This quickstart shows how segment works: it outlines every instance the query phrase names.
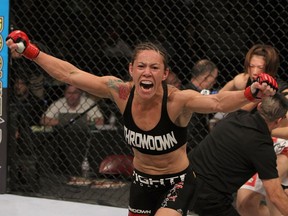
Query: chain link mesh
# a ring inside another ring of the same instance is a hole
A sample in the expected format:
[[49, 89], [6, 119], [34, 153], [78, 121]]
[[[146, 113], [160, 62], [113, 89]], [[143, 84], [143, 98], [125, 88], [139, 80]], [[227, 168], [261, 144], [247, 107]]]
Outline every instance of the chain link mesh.
[[[169, 66], [180, 78], [183, 85], [189, 82], [192, 67], [198, 59], [209, 58], [220, 68], [215, 89], [221, 88], [224, 84], [243, 70], [245, 54], [255, 43], [263, 43], [272, 45], [279, 51], [281, 62], [278, 76], [287, 81], [287, 59], [288, 6], [287, 1], [227, 1], [193, 0], [178, 1], [164, 0], [152, 1], [148, 0], [138, 1], [114, 0], [98, 1], [60, 0], [11, 0], [10, 22], [11, 30], [20, 29], [26, 32], [34, 42], [44, 51], [69, 62], [86, 71], [100, 75], [114, 75], [128, 80], [128, 65], [134, 45], [141, 41], [147, 40], [160, 42], [167, 50], [170, 56]], [[96, 100], [105, 118], [105, 125], [115, 122], [110, 117], [114, 112], [117, 130], [98, 130], [94, 129], [84, 130], [67, 127], [55, 129], [39, 125], [35, 119], [55, 101], [64, 96], [65, 85], [54, 80], [33, 63], [24, 59], [11, 58], [9, 84], [10, 88], [9, 119], [10, 117], [9, 140], [9, 179], [8, 190], [12, 193], [21, 193], [36, 196], [103, 204], [122, 207], [127, 207], [131, 169], [131, 150], [123, 141], [121, 116], [114, 105], [108, 100]], [[34, 101], [19, 102], [14, 87], [20, 78], [30, 89]], [[81, 163], [86, 156], [90, 165], [90, 180], [81, 179]], [[106, 157], [108, 162], [122, 165], [111, 172], [99, 168]], [[204, 126], [201, 130], [207, 130]], [[35, 108], [35, 104], [40, 106]], [[120, 158], [121, 162], [116, 161]]]

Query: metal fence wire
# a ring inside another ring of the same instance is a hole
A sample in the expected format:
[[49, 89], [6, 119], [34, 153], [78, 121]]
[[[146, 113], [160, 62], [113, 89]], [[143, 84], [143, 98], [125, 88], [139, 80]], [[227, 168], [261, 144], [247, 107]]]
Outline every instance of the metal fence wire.
[[[191, 75], [191, 69], [197, 60], [205, 58], [212, 60], [219, 69], [219, 75], [214, 86], [217, 90], [243, 70], [245, 54], [256, 43], [270, 44], [279, 51], [281, 63], [278, 76], [286, 81], [287, 60], [288, 48], [287, 44], [288, 25], [288, 1], [251, 0], [253, 1], [194, 0], [144, 0], [140, 1], [114, 0], [96, 1], [90, 0], [11, 0], [10, 22], [11, 30], [20, 29], [26, 32], [34, 43], [46, 52], [70, 62], [83, 70], [99, 75], [114, 75], [128, 80], [128, 65], [134, 45], [141, 41], [148, 41], [160, 42], [167, 50], [170, 56], [169, 66], [180, 78], [183, 85], [189, 82]], [[86, 112], [95, 102], [103, 114], [106, 127], [100, 128], [91, 123], [86, 127], [77, 127], [77, 121], [56, 127], [44, 126], [39, 123], [39, 119], [49, 106], [64, 96], [66, 86], [50, 77], [31, 61], [10, 55], [9, 95], [9, 141], [8, 145], [9, 167], [8, 192], [12, 193], [109, 205], [126, 208], [129, 195], [132, 151], [124, 142], [121, 116], [111, 101], [98, 99], [86, 94], [86, 100], [94, 101], [81, 112]], [[82, 165], [86, 157], [89, 164], [88, 176], [82, 176]], [[200, 136], [208, 131], [207, 127], [199, 125], [195, 128]], [[24, 95], [25, 85], [29, 90], [28, 100]], [[189, 139], [194, 139], [191, 133]]]

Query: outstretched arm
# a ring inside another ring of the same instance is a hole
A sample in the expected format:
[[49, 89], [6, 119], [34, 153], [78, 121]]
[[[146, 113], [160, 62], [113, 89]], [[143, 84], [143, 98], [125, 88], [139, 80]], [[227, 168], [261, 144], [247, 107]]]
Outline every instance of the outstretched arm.
[[61, 60], [45, 53], [40, 51], [35, 45], [31, 43], [27, 35], [21, 31], [17, 30], [10, 33], [7, 38], [6, 43], [10, 50], [15, 51], [21, 54], [25, 57], [32, 60], [45, 70], [51, 76], [58, 80], [75, 86], [96, 96], [103, 98], [113, 98], [113, 94], [115, 93], [114, 88], [116, 84], [123, 83], [123, 81], [115, 77], [111, 76], [106, 76], [100, 77], [86, 72], [79, 69], [73, 65], [66, 61]]
[[259, 77], [259, 82], [254, 82], [248, 87], [244, 90], [240, 91], [224, 91], [217, 94], [211, 95], [202, 95], [194, 92], [190, 90], [185, 90], [179, 93], [182, 95], [176, 96], [185, 103], [185, 108], [191, 112], [207, 113], [220, 112], [231, 112], [236, 110], [247, 104], [252, 101], [256, 102], [256, 103], [260, 101], [262, 97], [271, 96], [275, 94], [278, 87], [276, 81], [272, 77], [267, 74], [262, 73]]
[[44, 69], [47, 73], [56, 79], [66, 83], [70, 84], [90, 93], [96, 96], [104, 98], [111, 98], [111, 90], [109, 87], [109, 82], [121, 82], [121, 80], [115, 77], [111, 76], [106, 76], [100, 77], [90, 73], [83, 71], [66, 61], [61, 60], [42, 52], [40, 52], [37, 58], [34, 59], [34, 62]]
[[[233, 91], [242, 90], [246, 88], [247, 80], [250, 79], [248, 74], [242, 73], [240, 73], [231, 80], [225, 84], [226, 85], [222, 88], [221, 88], [219, 92], [228, 91]], [[241, 109], [249, 111], [252, 111], [257, 105], [257, 103], [249, 103], [242, 107], [241, 108]]]

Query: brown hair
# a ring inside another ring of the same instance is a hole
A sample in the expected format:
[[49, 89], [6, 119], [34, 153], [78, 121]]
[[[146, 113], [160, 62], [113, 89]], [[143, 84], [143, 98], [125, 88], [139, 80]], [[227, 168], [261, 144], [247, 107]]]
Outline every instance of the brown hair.
[[276, 76], [280, 63], [279, 58], [279, 54], [277, 50], [273, 47], [269, 45], [261, 44], [256, 44], [250, 49], [246, 55], [244, 65], [244, 72], [248, 74], [248, 70], [249, 66], [252, 56], [256, 55], [259, 56], [263, 56], [265, 60], [265, 70], [264, 72], [274, 77]]
[[163, 57], [164, 69], [167, 69], [168, 67], [168, 56], [167, 52], [160, 44], [156, 44], [151, 42], [144, 42], [142, 43], [141, 43], [136, 46], [132, 55], [132, 58], [131, 63], [133, 64], [136, 58], [140, 51], [148, 50], [152, 50], [157, 52]]

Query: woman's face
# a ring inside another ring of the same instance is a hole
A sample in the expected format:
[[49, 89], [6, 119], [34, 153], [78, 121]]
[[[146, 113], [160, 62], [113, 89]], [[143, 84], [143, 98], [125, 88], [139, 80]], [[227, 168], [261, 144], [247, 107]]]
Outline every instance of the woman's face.
[[151, 50], [144, 50], [139, 52], [134, 62], [129, 67], [129, 71], [135, 85], [136, 91], [140, 97], [148, 99], [154, 96], [158, 92], [159, 88], [162, 84], [162, 81], [166, 79], [168, 74], [168, 69], [165, 69], [163, 58], [158, 52]]
[[266, 64], [265, 60], [263, 56], [253, 55], [250, 61], [250, 63], [248, 69], [248, 73], [251, 80], [255, 80], [258, 76], [261, 73], [265, 72], [265, 68]]

